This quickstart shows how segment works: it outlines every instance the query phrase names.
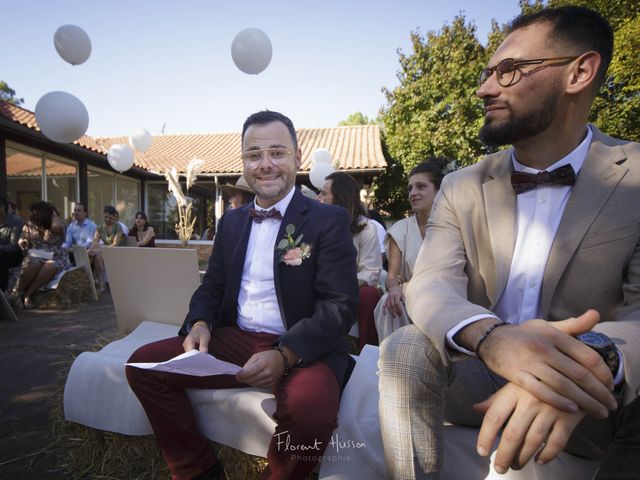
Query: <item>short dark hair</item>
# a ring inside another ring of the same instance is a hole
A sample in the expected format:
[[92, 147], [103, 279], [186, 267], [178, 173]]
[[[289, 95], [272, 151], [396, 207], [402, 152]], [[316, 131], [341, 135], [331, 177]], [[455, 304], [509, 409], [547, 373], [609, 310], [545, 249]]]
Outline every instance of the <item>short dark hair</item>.
[[78, 206], [82, 207], [82, 208], [85, 213], [89, 213], [88, 212], [87, 206], [81, 203], [75, 203], [74, 207], [78, 207]]
[[111, 205], [105, 205], [103, 209], [103, 214], [108, 214], [116, 216], [118, 216], [118, 213], [116, 209]]
[[363, 230], [366, 225], [359, 222], [359, 216], [367, 216], [359, 196], [360, 188], [358, 184], [352, 176], [344, 172], [333, 172], [325, 178], [332, 181], [331, 192], [333, 199], [332, 204], [346, 208], [351, 218], [351, 230], [354, 235]]
[[429, 157], [427, 160], [415, 166], [409, 173], [408, 178], [409, 178], [415, 174], [422, 173], [426, 173], [429, 177], [430, 180], [439, 191], [442, 180], [445, 175], [445, 170], [447, 165], [453, 160], [442, 157]]
[[262, 125], [274, 122], [281, 122], [286, 126], [290, 134], [295, 151], [298, 147], [297, 135], [292, 121], [286, 116], [278, 112], [266, 110], [263, 111], [257, 112], [249, 116], [244, 123], [242, 131], [241, 140], [242, 142], [244, 140], [245, 132], [250, 126], [255, 124]]
[[588, 51], [596, 51], [601, 56], [601, 62], [594, 85], [596, 93], [603, 83], [613, 54], [614, 36], [612, 28], [600, 13], [588, 8], [579, 6], [565, 6], [557, 8], [546, 8], [534, 13], [519, 16], [512, 21], [507, 30], [508, 34], [516, 30], [527, 27], [533, 24], [546, 22], [552, 25], [552, 33], [547, 41], [557, 43], [563, 46], [569, 47], [570, 52], [565, 50], [561, 53], [579, 55]]

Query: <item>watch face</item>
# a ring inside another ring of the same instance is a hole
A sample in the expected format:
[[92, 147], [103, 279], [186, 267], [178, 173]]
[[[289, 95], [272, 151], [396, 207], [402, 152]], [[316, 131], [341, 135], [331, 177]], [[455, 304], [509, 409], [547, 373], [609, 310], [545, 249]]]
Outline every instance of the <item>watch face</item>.
[[612, 345], [612, 342], [610, 338], [602, 333], [590, 331], [590, 332], [585, 333], [577, 336], [577, 338], [585, 344], [595, 349], [601, 349]]

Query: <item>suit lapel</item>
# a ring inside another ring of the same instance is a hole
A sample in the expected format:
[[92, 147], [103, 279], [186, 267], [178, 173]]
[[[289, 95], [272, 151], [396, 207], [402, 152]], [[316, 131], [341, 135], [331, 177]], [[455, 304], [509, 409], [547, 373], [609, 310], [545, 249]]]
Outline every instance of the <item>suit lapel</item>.
[[543, 318], [547, 317], [554, 291], [563, 273], [591, 225], [625, 174], [627, 169], [616, 164], [626, 158], [621, 148], [605, 146], [602, 142], [604, 136], [594, 128], [594, 136], [586, 159], [580, 171], [562, 216], [558, 231], [554, 239], [545, 269], [540, 306]]
[[[516, 196], [511, 185], [510, 176], [513, 169], [511, 159], [511, 149], [508, 149], [495, 159], [496, 166], [489, 174], [490, 179], [483, 184], [483, 191], [488, 231], [491, 247], [491, 252], [495, 268], [493, 272], [487, 272], [486, 281], [488, 295], [494, 307], [506, 286], [515, 245], [516, 221]], [[478, 245], [479, 255], [487, 255], [486, 246]]]
[[286, 237], [286, 226], [290, 224], [295, 226], [294, 239], [302, 233], [307, 220], [306, 212], [308, 208], [306, 199], [301, 192], [296, 189], [289, 205], [281, 222], [281, 223], [274, 247], [273, 264], [275, 289], [282, 318], [287, 325], [287, 320], [283, 306], [281, 274], [282, 269], [292, 267], [287, 267], [279, 261], [279, 252], [276, 247], [280, 240]]
[[240, 221], [240, 229], [239, 240], [232, 252], [231, 261], [231, 267], [229, 273], [229, 285], [233, 294], [230, 298], [237, 298], [239, 293], [245, 258], [253, 220], [248, 214], [248, 209], [254, 205], [251, 203], [246, 206], [241, 207], [244, 211]]

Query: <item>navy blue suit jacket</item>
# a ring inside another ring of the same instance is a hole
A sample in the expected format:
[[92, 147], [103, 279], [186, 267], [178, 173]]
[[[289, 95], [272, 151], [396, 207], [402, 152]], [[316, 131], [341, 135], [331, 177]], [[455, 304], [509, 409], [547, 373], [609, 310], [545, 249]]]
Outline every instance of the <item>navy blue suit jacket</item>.
[[[300, 266], [290, 266], [279, 261], [279, 251], [274, 252], [274, 281], [279, 307], [287, 330], [278, 340], [301, 357], [303, 367], [317, 360], [325, 362], [334, 372], [342, 388], [348, 379], [352, 360], [348, 353], [347, 334], [355, 321], [358, 298], [356, 255], [347, 211], [341, 208], [325, 205], [304, 196], [296, 189], [282, 221], [275, 245], [256, 246], [258, 248], [275, 249], [278, 242], [285, 237], [286, 225], [295, 225], [294, 238], [303, 233], [302, 242], [311, 245], [310, 257], [303, 260]], [[228, 211], [220, 220], [207, 270], [201, 285], [192, 296], [189, 310], [179, 335], [186, 335], [188, 326], [199, 320], [205, 320], [211, 328], [236, 325], [239, 291], [252, 220], [247, 213], [253, 203]]]

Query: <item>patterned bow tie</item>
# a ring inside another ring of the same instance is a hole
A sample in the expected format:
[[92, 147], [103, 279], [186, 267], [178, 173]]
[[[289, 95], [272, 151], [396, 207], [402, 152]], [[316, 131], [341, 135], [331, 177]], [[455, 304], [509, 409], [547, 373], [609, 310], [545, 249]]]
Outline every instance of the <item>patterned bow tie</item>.
[[271, 208], [270, 210], [258, 210], [254, 208], [249, 208], [249, 216], [257, 223], [262, 223], [263, 219], [271, 218], [275, 220], [281, 220], [282, 216], [280, 212], [275, 208]]
[[573, 167], [568, 164], [550, 172], [544, 171], [534, 174], [514, 171], [511, 175], [511, 184], [516, 194], [520, 194], [534, 189], [540, 185], [574, 185], [576, 178]]

